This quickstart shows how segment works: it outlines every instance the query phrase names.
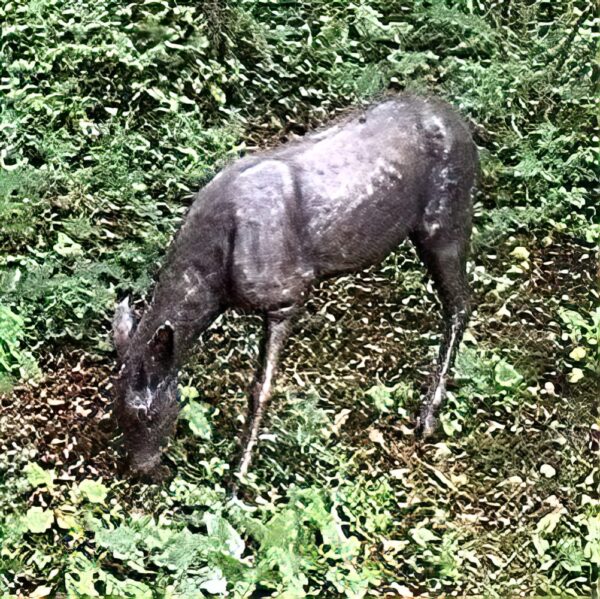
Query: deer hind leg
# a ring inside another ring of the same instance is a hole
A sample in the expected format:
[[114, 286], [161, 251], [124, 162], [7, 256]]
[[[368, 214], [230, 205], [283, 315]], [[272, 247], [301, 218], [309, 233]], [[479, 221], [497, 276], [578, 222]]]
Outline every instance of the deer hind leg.
[[470, 230], [468, 223], [464, 228], [458, 227], [453, 229], [451, 234], [414, 233], [411, 237], [419, 255], [431, 275], [442, 306], [443, 322], [443, 334], [432, 385], [424, 398], [417, 423], [417, 434], [427, 437], [434, 433], [437, 425], [437, 416], [446, 397], [446, 380], [449, 372], [453, 366], [457, 351], [468, 323], [469, 315], [469, 291], [466, 274], [466, 252]]
[[263, 418], [270, 398], [272, 386], [281, 351], [289, 335], [291, 323], [291, 315], [278, 313], [269, 313], [267, 317], [267, 329], [261, 367], [256, 378], [256, 382], [249, 397], [248, 412], [242, 438], [240, 462], [237, 471], [238, 477], [243, 477], [247, 474], [252, 458], [252, 453], [257, 443], [261, 423]]

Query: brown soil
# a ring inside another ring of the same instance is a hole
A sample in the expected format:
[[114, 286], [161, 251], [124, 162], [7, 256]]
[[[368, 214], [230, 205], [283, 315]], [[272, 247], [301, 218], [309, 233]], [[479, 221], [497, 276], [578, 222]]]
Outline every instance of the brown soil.
[[42, 367], [45, 376], [35, 384], [16, 386], [11, 397], [6, 395], [0, 398], [0, 450], [30, 448], [36, 451], [35, 459], [44, 467], [56, 468], [69, 477], [80, 478], [88, 476], [113, 476], [118, 458], [114, 427], [110, 418], [110, 369], [106, 363], [96, 361], [82, 352], [73, 352], [49, 359]]

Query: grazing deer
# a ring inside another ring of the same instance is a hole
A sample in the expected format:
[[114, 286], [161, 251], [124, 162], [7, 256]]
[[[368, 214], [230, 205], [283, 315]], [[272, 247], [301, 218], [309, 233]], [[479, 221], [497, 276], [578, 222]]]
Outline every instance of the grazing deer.
[[242, 476], [247, 473], [271, 391], [279, 356], [290, 331], [290, 321], [299, 311], [313, 283], [320, 278], [357, 271], [382, 260], [409, 236], [434, 281], [443, 311], [444, 331], [433, 383], [422, 404], [416, 430], [426, 436], [435, 431], [436, 416], [444, 400], [446, 380], [468, 320], [468, 290], [465, 265], [471, 229], [473, 191], [477, 165], [477, 152], [467, 126], [448, 105], [438, 100], [401, 95], [352, 114], [343, 121], [284, 146], [246, 157], [228, 166], [199, 192], [169, 251], [154, 292], [152, 302], [137, 326], [127, 300], [118, 306], [113, 323], [114, 340], [122, 365], [116, 386], [116, 412], [133, 472], [151, 477], [160, 469], [160, 447], [172, 431], [178, 414], [177, 370], [199, 336], [219, 314], [232, 306], [262, 312], [266, 318], [266, 333], [262, 363], [249, 399], [238, 472]]

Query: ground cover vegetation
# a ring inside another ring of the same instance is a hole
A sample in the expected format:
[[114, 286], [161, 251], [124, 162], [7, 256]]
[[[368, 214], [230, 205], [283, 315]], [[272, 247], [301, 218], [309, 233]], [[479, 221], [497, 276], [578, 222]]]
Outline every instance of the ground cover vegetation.
[[[588, 595], [599, 590], [600, 546], [599, 462], [600, 320], [598, 249], [600, 227], [594, 190], [598, 141], [593, 4], [586, 1], [380, 0], [230, 1], [7, 0], [0, 13], [0, 595], [36, 597], [288, 597]], [[258, 320], [250, 315], [229, 314], [214, 323], [182, 377], [186, 405], [168, 455], [174, 478], [158, 486], [131, 482], [117, 467], [121, 449], [110, 419], [110, 381], [115, 359], [107, 333], [114, 302], [129, 293], [142, 311], [164, 249], [197, 189], [229, 160], [273, 143], [284, 143], [345, 110], [392, 90], [439, 94], [456, 105], [471, 123], [483, 160], [469, 273], [474, 292], [474, 317], [459, 356], [439, 439], [420, 446], [412, 435], [412, 419], [439, 340], [438, 308], [430, 283], [409, 244], [370, 271], [320, 284], [297, 326], [285, 356], [267, 430], [242, 502], [231, 501], [224, 488], [257, 355]]]

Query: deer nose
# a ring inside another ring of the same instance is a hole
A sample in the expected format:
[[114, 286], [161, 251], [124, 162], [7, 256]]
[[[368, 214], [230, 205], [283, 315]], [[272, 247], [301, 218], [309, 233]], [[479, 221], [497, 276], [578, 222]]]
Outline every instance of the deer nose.
[[148, 408], [145, 406], [139, 406], [136, 413], [137, 415], [138, 420], [142, 422], [149, 422], [151, 421], [151, 417], [148, 412]]

